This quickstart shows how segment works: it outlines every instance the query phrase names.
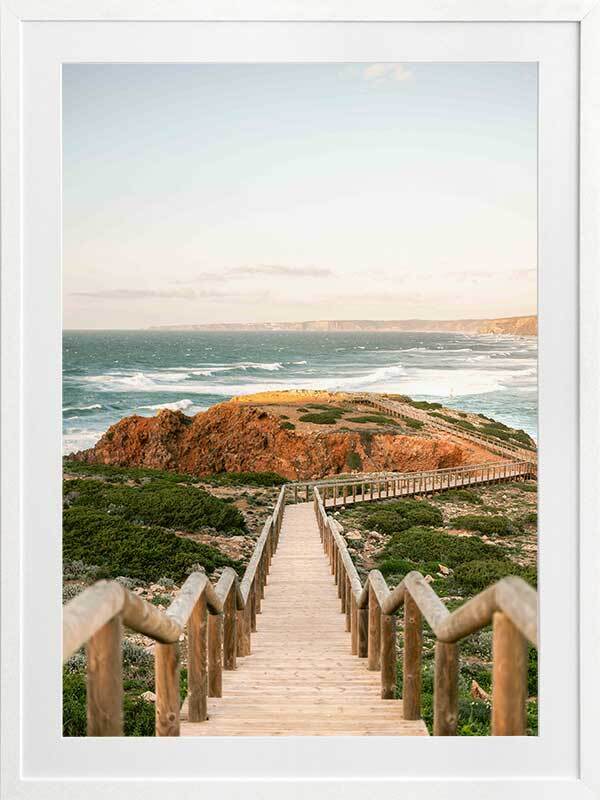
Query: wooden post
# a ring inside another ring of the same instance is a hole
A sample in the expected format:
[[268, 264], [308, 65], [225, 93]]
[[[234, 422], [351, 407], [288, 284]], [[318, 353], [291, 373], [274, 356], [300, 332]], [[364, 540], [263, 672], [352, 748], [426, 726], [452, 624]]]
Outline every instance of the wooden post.
[[391, 699], [395, 697], [396, 679], [396, 640], [395, 617], [392, 615], [381, 614], [381, 643], [380, 647], [381, 673], [381, 695], [382, 699]]
[[156, 717], [155, 728], [156, 736], [180, 736], [180, 719], [179, 715], [180, 707], [179, 676], [180, 668], [178, 643], [167, 644], [155, 643], [155, 686], [156, 700], [155, 707]]
[[208, 620], [208, 693], [209, 697], [222, 697], [222, 653], [223, 631], [223, 614], [215, 615], [210, 614]]
[[353, 502], [356, 502], [356, 484], [352, 484], [352, 496]]
[[87, 657], [87, 736], [123, 736], [123, 688], [122, 665], [122, 621], [120, 613], [104, 625], [90, 638], [86, 645]]
[[208, 690], [207, 667], [207, 608], [205, 592], [203, 593], [197, 602], [188, 621], [188, 718], [190, 722], [200, 722], [207, 719], [207, 694]]
[[403, 669], [403, 700], [404, 718], [410, 720], [421, 718], [421, 672], [422, 650], [422, 615], [417, 605], [407, 590], [404, 599], [404, 646]]
[[255, 577], [250, 587], [248, 598], [248, 602], [250, 605], [250, 632], [256, 632], [256, 616], [257, 612], [256, 605], [256, 593], [255, 589], [256, 579]]
[[493, 661], [492, 684], [492, 736], [521, 736], [526, 734], [527, 674], [527, 641], [506, 615], [501, 612], [495, 612], [493, 618]]
[[346, 632], [351, 632], [352, 628], [352, 602], [353, 598], [351, 586], [349, 577], [346, 574], [345, 579], [345, 602], [346, 624], [345, 626]]
[[368, 617], [369, 613], [368, 608], [357, 608], [358, 649], [358, 656], [361, 658], [367, 658], [368, 654]]
[[358, 655], [358, 610], [355, 595], [351, 590], [351, 655]]
[[251, 654], [250, 616], [251, 610], [250, 597], [244, 609], [236, 611], [237, 623], [237, 655], [241, 657], [247, 656]]
[[236, 599], [235, 584], [232, 584], [225, 602], [224, 607], [223, 642], [223, 665], [225, 670], [232, 670], [236, 669], [237, 640], [236, 609]]
[[434, 719], [433, 728], [435, 736], [455, 736], [457, 731], [458, 711], [458, 645], [436, 641], [435, 650], [434, 699]]
[[373, 586], [369, 585], [369, 607], [368, 630], [368, 670], [376, 670], [380, 669], [381, 621], [381, 612]]

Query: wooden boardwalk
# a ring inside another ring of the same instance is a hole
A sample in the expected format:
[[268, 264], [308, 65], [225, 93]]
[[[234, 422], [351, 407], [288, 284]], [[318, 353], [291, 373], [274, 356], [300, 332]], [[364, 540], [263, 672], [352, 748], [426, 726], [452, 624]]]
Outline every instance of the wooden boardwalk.
[[337, 590], [320, 539], [312, 502], [286, 506], [278, 547], [272, 562], [261, 613], [257, 617], [257, 632], [252, 635], [252, 655], [237, 659], [237, 669], [223, 672], [223, 698], [208, 698], [208, 721], [193, 723], [187, 721], [185, 705], [182, 711], [181, 736], [311, 735], [428, 735], [423, 720], [409, 721], [402, 719], [402, 700], [382, 700], [380, 671], [368, 671], [366, 659], [350, 655], [350, 634], [345, 631], [345, 615], [341, 613]]

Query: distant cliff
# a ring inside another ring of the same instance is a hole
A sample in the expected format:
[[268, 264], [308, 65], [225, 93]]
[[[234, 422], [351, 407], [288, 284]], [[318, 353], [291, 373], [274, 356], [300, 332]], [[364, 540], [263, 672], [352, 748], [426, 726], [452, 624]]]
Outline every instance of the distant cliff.
[[537, 315], [489, 319], [445, 320], [422, 320], [418, 319], [400, 320], [321, 320], [298, 322], [234, 323], [191, 324], [153, 326], [153, 330], [238, 331], [255, 331], [260, 332], [269, 331], [378, 332], [456, 332], [486, 334], [509, 334], [527, 336], [537, 336]]

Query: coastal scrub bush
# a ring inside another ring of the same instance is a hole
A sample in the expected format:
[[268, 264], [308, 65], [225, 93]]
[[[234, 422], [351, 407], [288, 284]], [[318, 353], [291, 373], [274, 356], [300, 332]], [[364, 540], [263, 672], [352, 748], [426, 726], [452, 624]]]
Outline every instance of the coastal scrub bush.
[[538, 521], [537, 515], [537, 511], [531, 511], [527, 512], [520, 517], [519, 522], [522, 525], [532, 525], [536, 526]]
[[409, 398], [406, 398], [406, 402], [407, 402], [412, 406], [418, 409], [424, 410], [439, 409], [443, 407], [440, 403], [436, 402], [418, 401], [413, 400]]
[[533, 493], [537, 492], [537, 483], [519, 483], [517, 485], [520, 491]]
[[368, 423], [386, 425], [398, 425], [397, 421], [381, 414], [370, 414], [354, 417], [349, 417], [344, 421], [364, 424]]
[[370, 528], [379, 532], [388, 534], [402, 531], [417, 525], [428, 526], [442, 526], [444, 517], [439, 509], [424, 501], [412, 500], [402, 500], [386, 504], [382, 507], [367, 517], [366, 523]]
[[474, 560], [457, 565], [454, 569], [453, 580], [464, 590], [475, 593], [479, 592], [496, 582], [509, 575], [515, 575], [524, 579], [535, 587], [537, 580], [535, 567], [523, 567], [505, 559], [503, 560]]
[[158, 480], [170, 483], [190, 483], [197, 482], [198, 478], [192, 475], [153, 469], [137, 467], [124, 467], [101, 464], [89, 464], [82, 462], [65, 459], [63, 463], [64, 472], [85, 476], [100, 477], [120, 483], [131, 481], [138, 482], [150, 480]]
[[299, 421], [316, 424], [325, 424], [330, 425], [334, 424], [341, 419], [342, 415], [332, 410], [328, 411], [308, 413], [299, 417]]
[[193, 531], [209, 526], [226, 533], [236, 533], [247, 530], [245, 520], [241, 512], [233, 506], [201, 489], [156, 481], [138, 487], [110, 484], [103, 481], [74, 479], [64, 482], [64, 492], [71, 497], [71, 508], [84, 507], [99, 510], [132, 522]]
[[507, 517], [499, 516], [471, 515], [463, 515], [455, 518], [450, 523], [453, 527], [477, 532], [488, 535], [506, 536], [518, 534], [522, 531]]
[[476, 505], [480, 505], [484, 502], [479, 495], [472, 490], [466, 489], [448, 489], [436, 495], [435, 499], [441, 502], [449, 502], [456, 503], [463, 502]]
[[63, 517], [63, 560], [68, 561], [94, 559], [101, 568], [101, 574], [105, 577], [117, 577], [125, 574], [143, 581], [156, 581], [163, 576], [181, 584], [197, 563], [202, 565], [208, 574], [223, 566], [240, 567], [239, 563], [232, 560], [213, 547], [184, 538], [155, 526], [146, 527], [126, 521], [122, 517], [91, 508], [73, 507], [66, 510]]
[[388, 558], [409, 560], [415, 564], [413, 568], [418, 569], [422, 565], [435, 568], [441, 563], [453, 569], [461, 563], [476, 560], [505, 560], [504, 551], [500, 546], [486, 543], [475, 537], [459, 537], [442, 531], [416, 526], [403, 531], [393, 534], [381, 552], [382, 561]]
[[286, 483], [287, 479], [276, 472], [270, 471], [264, 471], [262, 472], [225, 472], [213, 474], [205, 479], [214, 485], [229, 486], [244, 486], [265, 487], [280, 486]]
[[358, 470], [362, 469], [362, 460], [360, 454], [355, 451], [350, 451], [346, 458], [346, 464], [348, 468], [354, 470]]
[[422, 421], [414, 419], [409, 417], [403, 416], [403, 420], [406, 426], [413, 429], [418, 430], [422, 429], [424, 425]]
[[294, 430], [296, 426], [295, 425], [294, 423], [287, 421], [283, 421], [285, 422], [280, 423], [280, 427], [284, 430]]

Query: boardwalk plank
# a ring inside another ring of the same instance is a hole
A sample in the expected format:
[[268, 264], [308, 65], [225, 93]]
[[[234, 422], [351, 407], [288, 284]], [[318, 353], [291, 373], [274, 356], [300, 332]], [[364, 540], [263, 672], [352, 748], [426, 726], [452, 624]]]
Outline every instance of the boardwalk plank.
[[[312, 504], [304, 503], [286, 507], [278, 550], [273, 560], [261, 612], [257, 617], [257, 631], [252, 637], [252, 654], [237, 660], [238, 669], [223, 672], [223, 698], [208, 698], [209, 720], [199, 723], [181, 722], [181, 734], [185, 736], [372, 735], [428, 735], [423, 721], [404, 721], [401, 700], [380, 700], [380, 674], [367, 671], [366, 660], [350, 655], [350, 634], [345, 632], [345, 616], [341, 613], [337, 592], [330, 569], [322, 550]], [[181, 716], [187, 716], [185, 704]]]

